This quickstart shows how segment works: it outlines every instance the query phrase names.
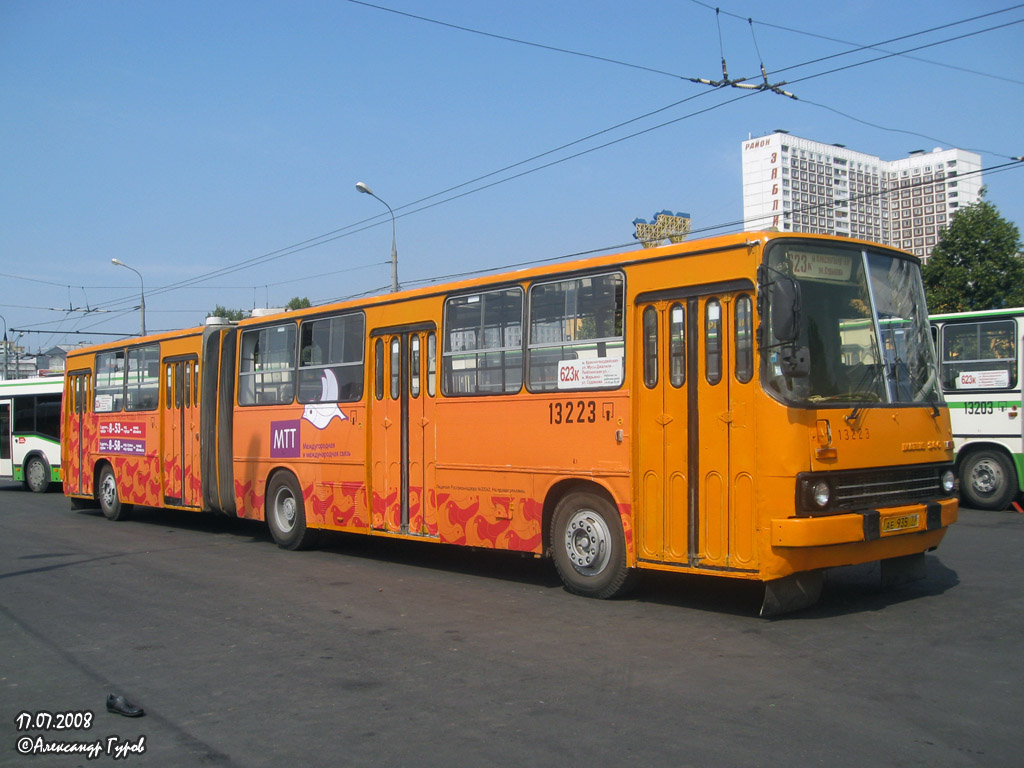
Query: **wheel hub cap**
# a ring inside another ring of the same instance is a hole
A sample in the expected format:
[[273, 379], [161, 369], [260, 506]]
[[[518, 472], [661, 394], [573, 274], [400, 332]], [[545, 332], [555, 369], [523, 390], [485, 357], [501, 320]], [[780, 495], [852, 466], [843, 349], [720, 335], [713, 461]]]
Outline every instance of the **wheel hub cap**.
[[998, 469], [989, 462], [980, 462], [974, 469], [972, 476], [972, 482], [975, 488], [978, 492], [987, 494], [991, 493], [995, 490], [999, 483], [1000, 478]]
[[610, 534], [603, 520], [591, 510], [579, 510], [571, 518], [566, 530], [565, 545], [567, 554], [574, 567], [582, 573], [594, 573], [602, 571], [609, 559], [609, 544]]

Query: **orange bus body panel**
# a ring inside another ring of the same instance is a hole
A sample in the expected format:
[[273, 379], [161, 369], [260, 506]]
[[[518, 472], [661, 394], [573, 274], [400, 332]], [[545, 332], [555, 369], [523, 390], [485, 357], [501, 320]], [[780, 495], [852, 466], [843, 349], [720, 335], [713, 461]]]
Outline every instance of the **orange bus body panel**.
[[[267, 517], [268, 489], [279, 472], [297, 480], [307, 527], [545, 554], [551, 551], [552, 510], [567, 494], [580, 490], [606, 498], [619, 515], [627, 566], [771, 581], [805, 571], [920, 553], [935, 547], [956, 517], [956, 499], [876, 510], [880, 534], [866, 526], [864, 513], [798, 518], [794, 484], [798, 473], [939, 464], [953, 460], [948, 411], [930, 407], [862, 407], [851, 422], [849, 408], [793, 408], [772, 397], [761, 384], [760, 349], [751, 343], [752, 374], [743, 372], [735, 339], [753, 336], [760, 323], [756, 278], [767, 245], [778, 233], [733, 235], [586, 260], [242, 321], [221, 336], [220, 353], [203, 344], [211, 332], [202, 328], [94, 347], [69, 354], [63, 449], [67, 492], [74, 497], [93, 496], [99, 466], [113, 466], [123, 502], [222, 511], [259, 521]], [[506, 394], [462, 393], [442, 382], [447, 302], [503, 289], [529, 305], [534, 287], [580, 277], [615, 275], [621, 282], [621, 379], [616, 385], [531, 391], [526, 380]], [[360, 319], [360, 396], [328, 396], [341, 374], [309, 363], [303, 341], [283, 374], [267, 374], [265, 353], [242, 347], [264, 329], [298, 335], [319, 321], [342, 317]], [[97, 352], [159, 344], [159, 407], [155, 411], [94, 413]], [[129, 435], [131, 454], [110, 449], [117, 434]], [[653, 351], [665, 365], [655, 372], [645, 369], [645, 353]], [[268, 382], [263, 402], [249, 392], [259, 381]], [[89, 407], [75, 412], [75, 396]]]
[[[123, 408], [106, 412], [96, 412], [94, 400], [87, 403], [88, 411], [77, 414], [65, 407], [63, 449], [71, 464], [71, 495], [93, 496], [100, 469], [105, 465], [111, 466], [117, 478], [118, 495], [122, 503], [196, 509], [202, 508], [201, 496], [202, 478], [198, 452], [200, 437], [197, 408], [175, 403], [179, 382], [167, 382], [165, 359], [188, 357], [198, 362], [202, 340], [202, 328], [184, 332], [163, 334], [138, 341], [115, 342], [69, 353], [67, 358], [68, 388], [75, 387], [76, 376], [90, 378], [92, 390], [85, 397], [95, 397], [96, 354], [158, 345], [160, 367], [151, 373], [156, 380], [157, 398], [151, 409], [130, 411]], [[189, 387], [191, 392], [196, 383], [194, 378]]]

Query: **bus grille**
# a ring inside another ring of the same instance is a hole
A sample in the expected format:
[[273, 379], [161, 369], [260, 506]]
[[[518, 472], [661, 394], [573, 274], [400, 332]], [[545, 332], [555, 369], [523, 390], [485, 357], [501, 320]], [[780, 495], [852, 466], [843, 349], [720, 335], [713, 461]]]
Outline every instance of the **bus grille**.
[[[878, 468], [835, 472], [803, 473], [798, 477], [798, 514], [818, 514], [882, 508], [932, 501], [952, 495], [942, 491], [941, 478], [944, 471], [952, 468], [952, 463], [893, 468]], [[807, 491], [819, 480], [827, 480], [832, 488], [831, 502], [826, 510], [815, 507], [811, 501]]]

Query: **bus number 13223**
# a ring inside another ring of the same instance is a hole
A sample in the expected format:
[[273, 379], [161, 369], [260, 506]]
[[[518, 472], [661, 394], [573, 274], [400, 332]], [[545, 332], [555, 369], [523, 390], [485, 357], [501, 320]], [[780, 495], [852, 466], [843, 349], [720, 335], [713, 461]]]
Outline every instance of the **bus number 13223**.
[[549, 424], [593, 423], [596, 422], [596, 402], [592, 400], [588, 401], [578, 400], [580, 401], [553, 402], [549, 404]]

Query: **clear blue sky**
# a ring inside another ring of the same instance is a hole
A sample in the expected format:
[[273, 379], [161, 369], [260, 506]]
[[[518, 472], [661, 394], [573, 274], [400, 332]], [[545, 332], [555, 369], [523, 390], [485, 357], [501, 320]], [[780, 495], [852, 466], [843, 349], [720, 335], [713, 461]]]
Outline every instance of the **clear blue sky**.
[[[987, 169], [1024, 154], [1024, 6], [955, 26], [979, 14], [1014, 8], [1014, 2], [874, 1], [833, 5], [814, 0], [693, 2], [582, 0], [495, 2], [487, 0], [380, 0], [379, 5], [410, 16], [351, 2], [1, 0], [0, 13], [0, 311], [9, 327], [47, 331], [21, 339], [31, 350], [138, 330], [138, 277], [110, 261], [116, 257], [145, 275], [148, 331], [194, 326], [217, 304], [240, 308], [282, 304], [295, 295], [316, 303], [389, 286], [391, 229], [385, 206], [354, 189], [363, 180], [396, 210], [401, 283], [632, 244], [632, 220], [665, 209], [692, 213], [694, 229], [738, 230], [742, 216], [740, 143], [777, 129], [895, 160], [916, 149], [959, 147], [979, 151]], [[1024, 164], [985, 177], [989, 198], [1010, 221], [1024, 227]], [[722, 48], [732, 77], [758, 77], [760, 61], [800, 99], [692, 84], [685, 77], [720, 79]], [[935, 43], [931, 47], [869, 63], [884, 52], [853, 50], [873, 43], [892, 53]], [[311, 246], [269, 260], [262, 258], [301, 243]], [[247, 263], [246, 269], [198, 280], [209, 273]], [[87, 307], [116, 310], [105, 314], [62, 311]]]

